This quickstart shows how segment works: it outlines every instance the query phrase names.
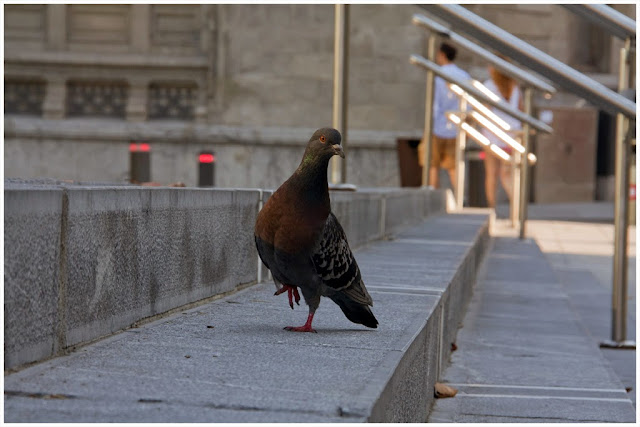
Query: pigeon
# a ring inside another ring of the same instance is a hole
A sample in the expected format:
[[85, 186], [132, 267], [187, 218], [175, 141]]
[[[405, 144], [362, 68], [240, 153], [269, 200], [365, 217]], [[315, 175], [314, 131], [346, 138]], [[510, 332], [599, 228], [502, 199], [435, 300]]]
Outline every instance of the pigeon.
[[293, 309], [293, 299], [299, 305], [299, 288], [309, 309], [307, 321], [302, 327], [285, 327], [288, 331], [302, 332], [316, 332], [312, 327], [313, 317], [323, 295], [336, 302], [349, 321], [376, 329], [378, 322], [370, 308], [374, 304], [363, 282], [359, 268], [348, 244], [344, 230], [331, 210], [328, 188], [327, 171], [329, 160], [336, 154], [344, 159], [340, 132], [331, 128], [320, 128], [311, 136], [300, 164], [292, 176], [281, 185], [266, 202], [257, 217], [254, 234], [257, 250], [262, 261], [271, 272], [277, 289], [275, 295], [288, 292], [289, 304]]

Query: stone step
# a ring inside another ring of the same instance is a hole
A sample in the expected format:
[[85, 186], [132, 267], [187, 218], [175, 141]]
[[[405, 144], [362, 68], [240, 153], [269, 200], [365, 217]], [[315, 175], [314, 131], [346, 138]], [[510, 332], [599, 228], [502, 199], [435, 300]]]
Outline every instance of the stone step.
[[[537, 422], [635, 422], [635, 411], [628, 394], [581, 320], [579, 309], [547, 259], [534, 240], [508, 237], [495, 237], [481, 270], [462, 328], [458, 331], [456, 352], [452, 354], [450, 364], [443, 373], [442, 381], [458, 389], [456, 398], [436, 400], [429, 417], [429, 422]], [[590, 289], [582, 282], [577, 284], [582, 295]], [[598, 317], [593, 311], [589, 316]]]

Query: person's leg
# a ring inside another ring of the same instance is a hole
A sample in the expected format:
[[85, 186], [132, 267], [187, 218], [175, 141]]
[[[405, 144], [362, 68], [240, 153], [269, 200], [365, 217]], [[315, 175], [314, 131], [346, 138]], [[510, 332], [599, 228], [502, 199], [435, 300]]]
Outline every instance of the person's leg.
[[449, 168], [447, 169], [451, 184], [452, 184], [452, 189], [454, 192], [455, 195], [456, 183], [456, 173], [455, 168]]
[[442, 139], [435, 136], [432, 136], [431, 154], [429, 174], [429, 182], [431, 186], [435, 188], [439, 188], [439, 168], [441, 167], [442, 155]]
[[513, 168], [510, 163], [498, 161], [499, 173], [500, 179], [503, 187], [508, 197], [509, 201], [513, 200], [512, 199], [513, 189], [513, 175], [512, 177]]
[[456, 151], [457, 143], [455, 138], [451, 138], [449, 139], [443, 140], [442, 157], [442, 167], [446, 169], [448, 173], [452, 187], [455, 194], [456, 182]]
[[496, 186], [497, 182], [498, 166], [498, 159], [496, 159], [494, 155], [488, 152], [485, 152], [484, 167], [485, 165], [485, 190], [487, 202], [489, 207], [495, 208]]
[[437, 167], [431, 166], [429, 172], [429, 184], [435, 188], [439, 188], [439, 168]]

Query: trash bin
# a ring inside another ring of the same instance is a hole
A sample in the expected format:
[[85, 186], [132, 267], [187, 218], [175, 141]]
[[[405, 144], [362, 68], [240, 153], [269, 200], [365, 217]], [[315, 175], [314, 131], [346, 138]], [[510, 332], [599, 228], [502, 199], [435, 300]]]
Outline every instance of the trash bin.
[[420, 142], [420, 139], [403, 139], [401, 138], [397, 140], [397, 147], [401, 186], [404, 187], [420, 187], [422, 184], [422, 168], [419, 163], [418, 158], [418, 152], [417, 148]]
[[485, 190], [485, 179], [484, 160], [485, 152], [479, 147], [468, 144], [465, 152], [466, 170], [465, 189], [467, 194], [465, 198], [469, 207], [488, 207]]

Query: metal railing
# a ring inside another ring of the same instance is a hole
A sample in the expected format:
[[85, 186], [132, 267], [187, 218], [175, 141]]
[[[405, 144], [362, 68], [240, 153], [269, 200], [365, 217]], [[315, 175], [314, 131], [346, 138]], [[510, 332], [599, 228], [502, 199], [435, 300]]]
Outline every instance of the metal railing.
[[621, 112], [628, 117], [635, 117], [636, 107], [634, 102], [615, 92], [558, 60], [523, 41], [497, 26], [473, 13], [461, 6], [452, 4], [426, 4], [420, 6], [432, 14], [439, 17], [480, 42], [504, 54], [524, 66], [541, 75], [561, 87], [583, 98], [606, 111], [614, 114]]
[[444, 71], [440, 66], [433, 62], [426, 59], [419, 55], [414, 54], [410, 56], [410, 63], [420, 66], [451, 83], [456, 84], [469, 94], [485, 103], [497, 108], [515, 118], [530, 125], [535, 129], [542, 132], [551, 133], [553, 129], [548, 125], [540, 120], [530, 116], [519, 110], [512, 107], [507, 103], [501, 100], [496, 101], [495, 99], [490, 97], [467, 81], [453, 77]]
[[534, 75], [523, 70], [486, 49], [470, 41], [437, 22], [421, 14], [414, 14], [412, 18], [413, 24], [424, 28], [438, 35], [449, 42], [465, 49], [495, 66], [495, 68], [523, 83], [524, 85], [532, 87], [550, 95], [556, 93], [556, 89], [550, 84], [544, 80]]
[[[636, 119], [636, 103], [619, 93], [613, 91], [556, 59], [537, 49], [502, 29], [460, 6], [452, 4], [419, 5], [432, 14], [455, 26], [478, 41], [504, 54], [567, 90], [585, 99], [601, 109], [617, 116], [616, 140], [614, 254], [612, 343], [603, 343], [612, 347], [623, 348], [627, 347], [625, 339], [626, 332], [627, 240], [628, 227], [629, 137], [630, 122]], [[606, 6], [600, 5], [596, 7], [580, 8], [580, 13], [610, 29], [617, 36], [625, 39], [625, 46], [621, 52], [620, 77], [619, 91], [628, 86], [629, 70], [634, 62], [632, 58], [635, 53], [635, 23], [623, 18]], [[635, 347], [635, 342], [628, 345]]]
[[623, 40], [636, 36], [636, 22], [632, 19], [610, 7], [604, 4], [562, 4], [562, 6], [585, 19], [602, 26], [613, 35]]
[[[435, 45], [435, 39], [437, 35], [456, 45], [469, 51], [489, 62], [497, 69], [523, 83], [524, 87], [523, 100], [525, 115], [532, 115], [532, 89], [537, 89], [543, 92], [546, 98], [556, 92], [555, 88], [545, 81], [532, 74], [525, 71], [454, 32], [448, 28], [429, 18], [419, 14], [413, 14], [412, 23], [429, 30], [429, 46]], [[513, 225], [518, 224], [520, 237], [524, 238], [525, 230], [529, 183], [528, 174], [528, 165], [525, 161], [520, 165], [515, 162], [514, 166], [519, 169], [519, 178], [514, 177], [515, 181], [510, 202], [510, 212]], [[522, 141], [526, 152], [522, 158], [528, 157], [530, 136], [529, 122], [520, 119], [524, 124]], [[430, 141], [431, 133], [431, 121], [427, 122], [427, 115], [431, 114], [431, 105], [428, 101], [425, 110], [425, 126], [423, 140]], [[426, 146], [424, 164], [429, 164], [430, 154], [430, 147]], [[462, 193], [457, 191], [457, 205], [461, 206]], [[428, 73], [427, 78], [427, 86], [429, 91], [430, 77]], [[422, 185], [427, 185], [428, 181], [424, 180]], [[427, 102], [429, 99], [429, 94], [427, 94]], [[549, 126], [545, 131], [549, 132]]]
[[[503, 120], [490, 110], [481, 112], [477, 110], [467, 114], [467, 102], [474, 99], [457, 87], [454, 91], [460, 98], [460, 111], [446, 112], [447, 119], [456, 125], [459, 129], [456, 141], [456, 183], [463, 183], [465, 179], [465, 159], [467, 135], [478, 143], [488, 148], [487, 153], [503, 161], [509, 162], [512, 170], [513, 191], [518, 188], [520, 180], [519, 174], [515, 173], [521, 166], [521, 162], [524, 157], [520, 154], [524, 151], [524, 147], [514, 138], [517, 134], [522, 135], [521, 131], [512, 131], [513, 137], [505, 132], [498, 122]], [[473, 118], [476, 122], [513, 148], [513, 154], [509, 154], [466, 121], [469, 117]], [[463, 206], [464, 185], [455, 186], [456, 207], [461, 210]], [[528, 164], [535, 164], [536, 157], [530, 152], [527, 157]], [[512, 193], [512, 220], [518, 216], [513, 213], [515, 198]]]
[[[334, 9], [334, 56], [333, 79], [333, 95], [332, 126], [342, 134], [342, 143], [343, 149], [346, 154], [348, 137], [347, 131], [348, 78], [349, 38], [349, 4], [335, 4]], [[334, 156], [331, 161], [331, 183], [339, 186], [345, 183], [347, 178], [346, 171], [346, 161], [338, 156]]]
[[[616, 115], [615, 179], [614, 222], [614, 246], [613, 269], [611, 340], [601, 343], [601, 347], [616, 348], [635, 348], [635, 341], [626, 340], [627, 294], [628, 275], [627, 270], [627, 257], [629, 210], [629, 200], [628, 195], [630, 166], [629, 161], [630, 139], [628, 135], [631, 121], [619, 111]], [[603, 27], [613, 35], [624, 40], [624, 46], [620, 52], [618, 92], [621, 93], [628, 89], [635, 73], [632, 72], [634, 60], [636, 29], [635, 21], [608, 6], [607, 5], [562, 5], [569, 10], [586, 19]]]
[[[410, 56], [410, 62], [423, 68], [429, 72], [442, 78], [446, 81], [457, 86], [459, 90], [453, 91], [461, 97], [461, 112], [464, 113], [466, 109], [466, 101], [475, 99], [499, 109], [510, 116], [519, 120], [525, 124], [523, 131], [523, 140], [527, 139], [524, 132], [529, 133], [529, 127], [541, 132], [550, 133], [554, 130], [545, 123], [513, 107], [506, 102], [489, 96], [469, 82], [452, 76], [444, 71], [442, 67], [416, 54]], [[456, 205], [461, 209], [464, 180], [463, 164], [461, 157], [466, 141], [466, 132], [463, 128], [457, 140], [456, 159], [456, 185], [454, 190], [456, 195]], [[529, 159], [527, 147], [514, 144], [515, 152], [520, 152], [516, 157], [514, 165], [518, 165], [521, 169], [526, 167], [528, 161], [519, 161], [518, 158]], [[471, 113], [479, 121], [478, 117], [490, 120], [478, 111]], [[463, 118], [454, 122], [462, 128]], [[432, 111], [426, 105], [425, 110]], [[529, 105], [532, 99], [528, 99]], [[425, 165], [430, 164], [425, 161]]]

